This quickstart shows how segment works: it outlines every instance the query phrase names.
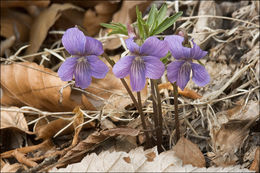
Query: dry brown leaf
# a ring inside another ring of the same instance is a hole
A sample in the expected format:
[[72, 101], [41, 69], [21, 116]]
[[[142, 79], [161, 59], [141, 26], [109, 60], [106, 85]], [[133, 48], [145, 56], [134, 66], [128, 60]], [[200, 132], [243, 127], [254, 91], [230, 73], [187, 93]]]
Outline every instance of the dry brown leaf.
[[[50, 139], [54, 136], [59, 132], [59, 136], [72, 133], [73, 132], [75, 127], [74, 124], [74, 120], [76, 120], [76, 121], [75, 125], [80, 122], [82, 122], [82, 119], [79, 120], [81, 121], [77, 121], [78, 115], [77, 113], [72, 120], [60, 119], [55, 120], [50, 122], [50, 123], [40, 126], [36, 128], [34, 133], [38, 136], [37, 137], [36, 139], [42, 139], [47, 140], [45, 139]], [[87, 128], [91, 128], [95, 127], [95, 123], [94, 122], [90, 122], [83, 127]], [[59, 131], [63, 130], [62, 131], [62, 132]], [[77, 133], [79, 133], [78, 131]], [[69, 125], [70, 124], [72, 125]], [[69, 127], [66, 127], [67, 126]]]
[[[73, 140], [71, 146], [75, 146], [78, 142], [78, 137], [81, 130], [83, 126], [82, 124], [84, 123], [84, 116], [82, 112], [81, 113], [80, 108], [79, 106], [75, 108], [74, 108], [73, 112], [76, 113], [73, 120], [74, 134]], [[88, 124], [90, 125], [94, 123], [92, 122], [90, 123]]]
[[16, 38], [14, 35], [10, 37], [3, 41], [1, 41], [0, 56], [4, 56], [3, 55], [7, 49], [8, 49], [13, 46], [16, 40]]
[[95, 6], [95, 11], [94, 11], [90, 9], [86, 11], [83, 22], [83, 25], [86, 30], [88, 35], [92, 36], [96, 35], [99, 31], [101, 27], [100, 23], [105, 23], [110, 22], [114, 13], [118, 8], [119, 3], [101, 2]]
[[38, 165], [37, 163], [26, 158], [23, 153], [20, 152], [16, 150], [13, 152], [13, 156], [17, 159], [17, 161], [30, 167], [34, 167]]
[[251, 171], [255, 171], [259, 173], [260, 171], [260, 147], [258, 147], [255, 153], [255, 157], [253, 163], [251, 164], [250, 169]]
[[18, 172], [16, 171], [24, 166], [21, 164], [15, 163], [10, 165], [9, 163], [6, 163], [1, 170], [1, 172]]
[[[60, 89], [68, 82], [63, 82], [57, 75], [57, 73], [34, 63], [24, 62], [26, 63], [17, 63], [9, 65], [1, 65], [1, 81], [2, 91], [1, 104], [6, 105], [18, 105], [16, 106], [28, 105], [39, 109], [53, 111], [71, 111], [78, 105], [82, 105], [89, 110], [93, 110], [102, 109], [105, 103], [107, 109], [120, 110], [124, 110], [125, 106], [133, 102], [126, 95], [127, 93], [120, 80], [113, 75], [112, 70], [110, 70], [104, 79], [93, 79], [91, 85], [85, 90], [91, 94], [83, 95], [80, 91], [73, 90], [69, 87], [64, 88], [63, 91], [62, 104], [59, 103], [60, 97]], [[141, 93], [144, 100], [147, 96], [147, 91], [145, 88]], [[114, 103], [113, 99], [118, 100]], [[110, 97], [114, 98], [109, 101]], [[128, 78], [126, 81], [129, 82]]]
[[46, 0], [42, 1], [36, 0], [27, 1], [21, 0], [13, 0], [11, 1], [1, 1], [1, 8], [17, 7], [26, 7], [31, 6], [46, 7], [49, 5], [50, 1], [51, 0]]
[[[96, 146], [110, 137], [121, 135], [131, 136], [135, 136], [139, 134], [139, 130], [128, 128], [113, 128], [115, 129], [110, 129], [99, 132], [95, 132], [90, 135], [84, 140], [79, 143], [73, 148], [70, 150], [59, 160], [62, 164], [58, 165], [61, 166], [69, 164], [67, 163], [69, 162], [62, 163], [63, 162], [67, 159], [72, 157], [83, 151], [87, 151], [91, 149]], [[82, 158], [82, 155], [80, 155], [75, 158], [73, 158], [73, 161], [70, 158], [69, 163], [73, 162], [74, 163], [78, 161]]]
[[[256, 101], [250, 100], [245, 107], [244, 104], [244, 100], [240, 100], [235, 107], [225, 111], [220, 112], [216, 114], [217, 121], [212, 120], [213, 127], [209, 130], [212, 137], [212, 143], [214, 154], [212, 158], [214, 163], [219, 166], [223, 166], [234, 165], [238, 159], [235, 153], [240, 149], [248, 135], [249, 129], [254, 122], [259, 118], [259, 103]], [[218, 125], [213, 122], [218, 122]]]
[[[136, 19], [136, 6], [138, 6], [140, 11], [142, 12], [146, 11], [145, 10], [149, 5], [152, 1], [130, 1], [124, 0], [119, 11], [118, 11], [113, 15], [112, 22], [125, 24], [130, 23], [130, 24], [134, 22]], [[105, 43], [104, 44], [104, 49], [113, 50], [121, 46], [121, 42], [120, 42], [119, 38], [114, 38], [110, 39], [107, 39]]]
[[[29, 134], [27, 123], [23, 113], [19, 112], [17, 112], [5, 111], [1, 109], [1, 124], [0, 129], [13, 128], [18, 129], [24, 132], [28, 132]], [[9, 107], [12, 109], [16, 109], [18, 107]]]
[[194, 166], [195, 167], [205, 167], [206, 165], [205, 159], [202, 153], [196, 144], [193, 143], [189, 140], [183, 137], [182, 136], [174, 147], [173, 149], [175, 152], [176, 156], [180, 158], [183, 162], [183, 165], [190, 164]]
[[7, 158], [12, 157], [14, 152], [17, 151], [18, 151], [25, 154], [33, 151], [41, 149], [46, 151], [47, 150], [53, 147], [53, 142], [52, 144], [51, 140], [46, 140], [42, 142], [42, 143], [35, 145], [19, 148], [5, 152], [0, 154], [0, 157], [3, 158]]
[[[206, 28], [217, 29], [222, 25], [222, 19], [212, 18], [206, 18], [202, 17], [200, 18], [199, 18], [193, 30], [193, 34], [194, 42], [197, 44], [203, 49], [206, 47], [210, 40], [210, 38], [206, 38], [209, 36], [209, 33], [203, 34], [200, 33], [207, 31]], [[221, 16], [222, 14], [222, 13], [218, 4], [214, 1], [200, 1], [200, 4], [198, 12], [198, 16], [203, 15], [212, 15]]]
[[235, 154], [242, 145], [248, 134], [249, 130], [248, 128], [243, 128], [248, 125], [249, 121], [243, 120], [245, 121], [235, 120], [231, 120], [227, 123], [223, 124], [219, 130], [213, 133], [212, 144], [213, 142], [213, 150], [215, 155], [212, 159], [213, 162], [218, 166], [224, 166], [235, 165], [238, 158]]
[[47, 33], [49, 29], [61, 15], [62, 13], [60, 12], [71, 9], [80, 10], [78, 11], [82, 10], [82, 9], [74, 5], [65, 3], [67, 4], [53, 4], [48, 8], [47, 8], [41, 12], [37, 18], [35, 18], [31, 27], [30, 36], [30, 42], [29, 40], [30, 47], [26, 50], [26, 54], [30, 54], [34, 53], [38, 51], [42, 43], [45, 39], [47, 35]]
[[[1, 64], [1, 85], [4, 87], [1, 100], [1, 105], [11, 105], [14, 103], [9, 101], [14, 101], [15, 99], [19, 101], [18, 103], [23, 103], [23, 105], [28, 105], [40, 109], [44, 110], [57, 111], [70, 111], [77, 106], [76, 102], [70, 99], [70, 95], [71, 89], [68, 87], [63, 90], [63, 100], [61, 104], [59, 102], [60, 97], [59, 90], [63, 86], [67, 83], [60, 80], [56, 73], [48, 69], [38, 65], [34, 63], [24, 62], [26, 63], [17, 63], [9, 65], [5, 65]], [[18, 104], [16, 100], [16, 102], [14, 104]]]
[[[193, 99], [198, 99], [203, 97], [194, 91], [187, 88], [186, 88], [183, 90], [181, 90], [178, 86], [178, 92], [179, 94], [184, 96], [185, 97]], [[164, 89], [171, 90], [173, 91], [173, 87], [171, 83], [169, 82], [165, 83], [159, 84], [158, 89], [159, 87], [159, 91], [160, 90]]]
[[[56, 167], [49, 172], [251, 172], [247, 169], [240, 169], [239, 166], [223, 168], [223, 167], [198, 168], [191, 165], [186, 165], [182, 166], [181, 161], [175, 154], [172, 150], [163, 152], [159, 154], [155, 148], [150, 149], [144, 151], [142, 147], [137, 148], [132, 150], [128, 153], [124, 152], [118, 152], [114, 151], [110, 152], [108, 151], [104, 151], [99, 154], [93, 153], [88, 155], [82, 159], [80, 163], [71, 164], [64, 168], [57, 169]], [[148, 153], [152, 153], [153, 160], [149, 161], [147, 157], [146, 157]]]
[[20, 40], [23, 42], [28, 40], [30, 28], [32, 22], [32, 18], [28, 15], [27, 14], [12, 10], [8, 9], [5, 9], [1, 8], [1, 36], [7, 38], [14, 36], [16, 37], [16, 40]]

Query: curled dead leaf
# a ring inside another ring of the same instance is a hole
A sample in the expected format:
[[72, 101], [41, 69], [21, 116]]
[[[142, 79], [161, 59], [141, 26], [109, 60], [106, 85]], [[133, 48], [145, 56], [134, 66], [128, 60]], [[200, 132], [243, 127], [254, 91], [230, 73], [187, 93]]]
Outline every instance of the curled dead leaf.
[[[184, 96], [185, 97], [193, 99], [198, 99], [203, 97], [194, 91], [187, 88], [186, 88], [183, 90], [181, 90], [178, 86], [178, 92], [179, 94]], [[173, 91], [173, 87], [171, 83], [169, 82], [165, 83], [159, 84], [158, 89], [159, 87], [159, 90], [165, 89]]]
[[[5, 111], [1, 109], [1, 124], [0, 129], [10, 128], [14, 128], [20, 130], [24, 132], [26, 132], [31, 133], [28, 130], [28, 126], [25, 118], [23, 113], [19, 112]], [[16, 109], [18, 107], [9, 107], [12, 109]]]
[[73, 9], [81, 11], [82, 10], [80, 7], [70, 4], [66, 3], [64, 4], [53, 4], [48, 8], [47, 8], [41, 12], [37, 18], [35, 18], [31, 27], [30, 36], [30, 42], [29, 40], [30, 47], [26, 50], [26, 54], [30, 54], [34, 53], [38, 51], [42, 43], [45, 39], [47, 35], [47, 33], [49, 29], [56, 21], [62, 14], [61, 12], [66, 10]]
[[2, 8], [1, 9], [1, 27], [0, 32], [1, 30], [1, 36], [8, 38], [12, 36], [15, 36], [17, 41], [18, 40], [19, 40], [23, 42], [26, 41], [28, 41], [30, 28], [32, 22], [32, 18], [28, 15], [24, 13], [8, 9]]
[[118, 8], [119, 3], [104, 2], [100, 2], [94, 7], [95, 11], [94, 11], [90, 9], [86, 11], [83, 22], [83, 25], [86, 30], [88, 35], [92, 36], [96, 35], [99, 31], [101, 27], [100, 23], [105, 23], [110, 22], [114, 13]]
[[173, 148], [177, 157], [181, 159], [183, 161], [183, 165], [190, 164], [194, 166], [195, 167], [204, 167], [206, 166], [206, 162], [204, 157], [202, 153], [197, 145], [193, 143], [189, 140], [183, 137], [181, 137], [177, 143]]
[[258, 147], [255, 153], [255, 157], [253, 162], [250, 167], [250, 170], [253, 171], [259, 172], [260, 168], [260, 147]]

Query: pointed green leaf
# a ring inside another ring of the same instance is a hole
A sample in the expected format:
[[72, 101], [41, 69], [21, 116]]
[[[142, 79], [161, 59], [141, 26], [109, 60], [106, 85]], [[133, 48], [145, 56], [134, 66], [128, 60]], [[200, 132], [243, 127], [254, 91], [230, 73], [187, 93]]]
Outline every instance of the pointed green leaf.
[[150, 28], [154, 22], [155, 19], [158, 12], [158, 10], [156, 8], [155, 4], [153, 4], [148, 16], [147, 23]]
[[163, 4], [159, 11], [157, 16], [156, 19], [160, 25], [162, 23], [164, 18], [165, 18], [167, 10], [167, 5], [165, 4]]
[[159, 25], [159, 26], [154, 29], [151, 35], [154, 35], [159, 34], [166, 30], [168, 28], [181, 16], [183, 12], [179, 12], [174, 15], [170, 17], [168, 17], [160, 24]]

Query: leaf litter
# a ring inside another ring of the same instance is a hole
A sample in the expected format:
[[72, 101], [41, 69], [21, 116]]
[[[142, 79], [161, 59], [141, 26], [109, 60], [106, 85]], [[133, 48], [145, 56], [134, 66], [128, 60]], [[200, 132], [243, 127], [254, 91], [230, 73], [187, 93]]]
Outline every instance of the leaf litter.
[[[73, 172], [78, 171], [128, 171], [144, 172], [157, 171], [175, 171], [200, 172], [213, 171], [234, 172], [251, 170], [255, 171], [259, 170], [259, 148], [260, 142], [259, 117], [259, 23], [257, 15], [259, 11], [259, 1], [228, 2], [202, 1], [184, 1], [168, 2], [167, 14], [182, 10], [184, 14], [171, 29], [165, 31], [164, 35], [170, 35], [179, 26], [186, 28], [197, 44], [205, 50], [209, 51], [208, 57], [202, 61], [209, 72], [211, 77], [211, 82], [205, 88], [200, 88], [190, 82], [184, 91], [179, 90], [179, 109], [182, 137], [177, 144], [174, 139], [175, 131], [173, 116], [173, 88], [164, 77], [159, 87], [162, 98], [162, 106], [164, 126], [163, 135], [163, 142], [164, 152], [160, 153], [154, 148], [148, 150], [138, 147], [142, 145], [146, 139], [141, 127], [141, 122], [137, 112], [119, 80], [114, 77], [110, 71], [107, 77], [102, 80], [95, 80], [88, 89], [82, 90], [75, 88], [72, 83], [60, 81], [55, 72], [67, 55], [60, 41], [61, 35], [69, 26], [78, 25], [83, 28], [88, 36], [94, 36], [103, 43], [107, 54], [115, 60], [127, 53], [122, 47], [124, 37], [120, 35], [108, 36], [108, 31], [101, 28], [100, 23], [112, 21], [126, 24], [135, 21], [135, 6], [138, 5], [140, 10], [144, 12], [145, 16], [153, 4], [159, 7], [163, 2], [105, 2], [61, 4], [56, 4], [51, 1], [41, 2], [35, 2], [29, 5], [22, 1], [18, 3], [1, 2], [1, 20], [1, 62], [1, 134], [1, 138], [11, 133], [13, 138], [1, 143], [1, 171], [47, 171]], [[153, 123], [150, 118], [152, 111], [151, 97], [147, 93], [148, 86], [142, 94], [143, 103], [143, 109], [149, 129], [153, 130]], [[81, 16], [81, 20], [73, 21], [71, 16]], [[21, 20], [14, 18], [19, 14]], [[12, 157], [17, 159], [16, 163], [12, 161]], [[63, 24], [66, 20], [71, 22]], [[10, 142], [12, 147], [8, 148]]]

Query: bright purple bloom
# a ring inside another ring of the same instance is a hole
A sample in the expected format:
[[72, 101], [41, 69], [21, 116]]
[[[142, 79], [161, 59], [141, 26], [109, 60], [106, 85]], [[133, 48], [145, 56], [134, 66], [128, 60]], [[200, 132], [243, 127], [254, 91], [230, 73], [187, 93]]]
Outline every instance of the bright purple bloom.
[[202, 51], [199, 46], [195, 44], [192, 39], [193, 46], [192, 48], [184, 47], [182, 44], [183, 40], [184, 42], [184, 37], [176, 35], [172, 35], [174, 36], [167, 36], [166, 35], [165, 40], [168, 44], [172, 56], [177, 60], [170, 63], [167, 68], [167, 74], [169, 81], [173, 83], [176, 82], [179, 87], [183, 90], [187, 84], [190, 79], [190, 74], [192, 70], [192, 80], [199, 86], [203, 86], [210, 82], [210, 77], [204, 66], [192, 62], [193, 59], [198, 60], [204, 57], [207, 53], [206, 51]]
[[133, 91], [141, 91], [144, 87], [146, 82], [146, 78], [159, 79], [163, 74], [165, 69], [164, 64], [159, 59], [163, 57], [168, 53], [168, 47], [166, 42], [160, 40], [155, 37], [150, 37], [146, 39], [142, 46], [140, 46], [134, 42], [134, 38], [130, 38], [125, 41], [126, 45], [130, 52], [130, 55], [126, 56], [122, 58], [115, 64], [113, 68], [113, 72], [117, 78], [125, 78], [129, 73], [130, 77], [130, 84]]
[[66, 60], [60, 67], [58, 71], [59, 77], [64, 81], [68, 81], [72, 80], [74, 74], [75, 77], [75, 84], [77, 87], [86, 88], [90, 85], [93, 77], [100, 79], [105, 77], [109, 69], [98, 57], [100, 55], [104, 52], [103, 50], [102, 43], [95, 39], [84, 35], [78, 28], [74, 27], [67, 30], [64, 34], [62, 38], [62, 42], [66, 50], [70, 53], [72, 57], [66, 59]]

